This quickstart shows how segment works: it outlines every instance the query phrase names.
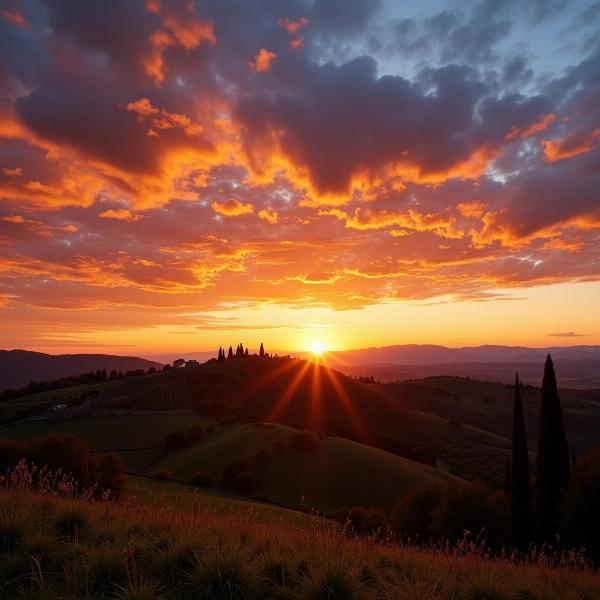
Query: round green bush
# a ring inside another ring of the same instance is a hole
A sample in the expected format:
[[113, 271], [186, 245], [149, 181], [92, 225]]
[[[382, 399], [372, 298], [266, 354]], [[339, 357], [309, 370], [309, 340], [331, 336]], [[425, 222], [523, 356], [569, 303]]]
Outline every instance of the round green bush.
[[166, 469], [158, 469], [153, 473], [153, 477], [158, 480], [161, 481], [167, 481], [171, 480], [172, 476], [172, 474], [170, 470]]

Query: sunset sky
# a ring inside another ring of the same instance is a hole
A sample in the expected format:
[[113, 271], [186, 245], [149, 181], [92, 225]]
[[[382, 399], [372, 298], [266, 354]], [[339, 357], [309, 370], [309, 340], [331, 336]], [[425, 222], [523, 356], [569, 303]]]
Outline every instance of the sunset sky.
[[438, 343], [451, 346], [497, 344], [544, 346], [600, 343], [600, 3], [596, 1], [518, 0], [473, 2], [345, 0], [0, 0], [0, 347], [53, 352], [107, 352], [144, 355], [207, 350], [242, 341], [251, 348], [302, 350], [319, 343], [329, 350], [406, 343]]

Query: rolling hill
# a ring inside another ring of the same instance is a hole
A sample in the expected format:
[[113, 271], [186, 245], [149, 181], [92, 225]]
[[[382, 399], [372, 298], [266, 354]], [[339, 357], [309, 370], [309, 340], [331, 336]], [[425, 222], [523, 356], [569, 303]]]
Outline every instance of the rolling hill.
[[[222, 362], [212, 361], [193, 368], [104, 383], [92, 403], [92, 414], [136, 413], [157, 410], [154, 417], [168, 424], [170, 418], [192, 423], [194, 418], [224, 417], [235, 423], [271, 422], [299, 429], [319, 431], [329, 438], [341, 438], [390, 452], [403, 458], [440, 468], [468, 480], [483, 480], [497, 487], [502, 487], [506, 457], [510, 452], [511, 418], [513, 390], [511, 385], [454, 377], [436, 377], [396, 383], [365, 383], [313, 362], [282, 357], [267, 359], [251, 358]], [[562, 390], [561, 394], [569, 446], [579, 454], [597, 442], [600, 425], [600, 392], [591, 390]], [[537, 443], [540, 391], [536, 386], [525, 386], [522, 390], [530, 454], [533, 462]], [[5, 409], [14, 415], [23, 407], [35, 407], [35, 395], [0, 405], [0, 417]], [[124, 425], [107, 426], [106, 436], [115, 435], [123, 427], [133, 435], [140, 434], [127, 419], [142, 418], [138, 415], [125, 418]], [[127, 463], [137, 470], [147, 457], [131, 449]], [[51, 392], [56, 402], [70, 392], [66, 389]], [[61, 431], [72, 425], [54, 421], [49, 426]], [[15, 425], [2, 433], [8, 437], [26, 425]], [[43, 425], [31, 423], [27, 427], [41, 431]], [[175, 411], [188, 411], [188, 416], [169, 414]], [[85, 423], [87, 419], [78, 419], [72, 424]], [[161, 454], [148, 452], [151, 459]], [[161, 429], [162, 436], [169, 431]]]
[[108, 371], [114, 370], [123, 371], [142, 369], [146, 370], [151, 367], [162, 368], [162, 364], [137, 357], [96, 354], [74, 354], [56, 355], [20, 350], [0, 350], [0, 391], [7, 388], [17, 388], [26, 385], [32, 381], [42, 381], [55, 380], [63, 377], [76, 376], [86, 372], [106, 369]]
[[284, 505], [294, 507], [302, 504], [304, 508], [328, 511], [344, 506], [366, 506], [377, 505], [388, 512], [399, 497], [420, 485], [459, 481], [454, 476], [436, 469], [363, 444], [336, 437], [323, 437], [316, 452], [300, 453], [293, 449], [293, 439], [298, 430], [285, 426], [266, 423], [236, 425], [224, 430], [203, 442], [167, 456], [155, 464], [155, 468], [168, 468], [177, 479], [188, 480], [197, 471], [208, 473], [218, 482], [223, 467], [231, 458], [242, 456], [252, 459], [260, 452], [264, 461], [256, 465], [257, 489], [259, 494]]

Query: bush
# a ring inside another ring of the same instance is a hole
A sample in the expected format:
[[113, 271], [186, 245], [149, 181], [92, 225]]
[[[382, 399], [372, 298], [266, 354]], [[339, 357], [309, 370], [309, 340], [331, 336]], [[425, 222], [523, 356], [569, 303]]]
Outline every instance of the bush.
[[237, 491], [243, 493], [252, 493], [256, 491], [257, 486], [256, 479], [253, 473], [249, 470], [245, 470], [238, 473], [233, 477], [231, 481], [230, 486]]
[[437, 486], [423, 486], [413, 490], [398, 500], [393, 509], [390, 518], [390, 525], [395, 534], [400, 537], [419, 537], [427, 539], [431, 534], [431, 526], [433, 519], [433, 514], [441, 502], [442, 490]]
[[234, 477], [244, 471], [252, 471], [252, 462], [246, 457], [236, 457], [229, 461], [223, 468], [221, 479], [223, 485], [230, 486]]
[[432, 530], [433, 535], [439, 539], [447, 539], [453, 542], [458, 542], [467, 531], [475, 538], [480, 537], [486, 541], [488, 545], [495, 548], [508, 538], [509, 522], [510, 522], [508, 502], [504, 494], [500, 492], [491, 492], [481, 484], [476, 483], [469, 485], [447, 487], [440, 503], [433, 513]]
[[292, 448], [297, 452], [301, 454], [316, 453], [319, 449], [321, 441], [318, 436], [311, 432], [307, 431], [300, 431], [295, 433], [292, 439]]
[[364, 535], [376, 534], [385, 535], [388, 527], [387, 521], [383, 513], [379, 507], [371, 508], [367, 508], [356, 506], [351, 509], [348, 515], [348, 519], [354, 531], [359, 534]]
[[213, 487], [214, 483], [212, 478], [209, 474], [202, 472], [198, 472], [193, 474], [189, 481], [190, 485], [197, 487]]
[[46, 466], [49, 470], [55, 473], [60, 469], [64, 473], [69, 474], [77, 484], [79, 491], [96, 486], [95, 496], [100, 497], [104, 491], [110, 490], [112, 496], [118, 497], [124, 489], [124, 464], [116, 454], [92, 453], [88, 445], [79, 438], [71, 434], [62, 435], [56, 434], [51, 434], [31, 441], [0, 440], [0, 473], [15, 466], [22, 459], [29, 463], [33, 462], [40, 467]]
[[170, 481], [172, 477], [172, 474], [170, 470], [166, 469], [158, 469], [153, 473], [153, 477], [158, 480], [161, 481]]
[[571, 544], [585, 547], [591, 558], [600, 559], [600, 488], [600, 445], [589, 450], [579, 458], [573, 470], [568, 490], [562, 503], [562, 512], [561, 525], [566, 537]]

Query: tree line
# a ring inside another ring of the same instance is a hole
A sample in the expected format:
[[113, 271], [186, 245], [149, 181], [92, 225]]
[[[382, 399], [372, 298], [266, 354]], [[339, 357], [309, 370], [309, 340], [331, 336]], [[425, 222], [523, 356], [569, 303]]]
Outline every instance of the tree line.
[[250, 355], [248, 348], [244, 348], [243, 343], [240, 342], [237, 346], [235, 351], [235, 353], [231, 345], [226, 353], [224, 347], [219, 347], [218, 353], [216, 358], [217, 362], [225, 362], [226, 360], [230, 360], [243, 358], [247, 358], [251, 356], [262, 358], [269, 357], [265, 352], [263, 343], [261, 342], [258, 354]]

